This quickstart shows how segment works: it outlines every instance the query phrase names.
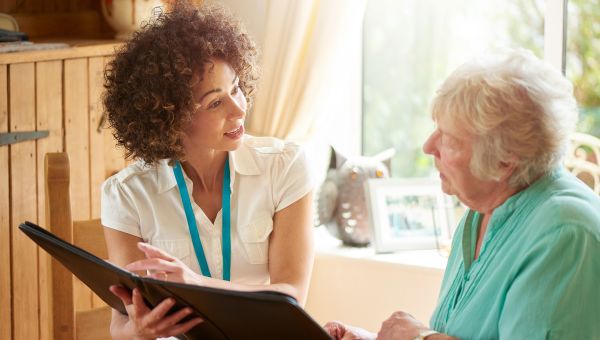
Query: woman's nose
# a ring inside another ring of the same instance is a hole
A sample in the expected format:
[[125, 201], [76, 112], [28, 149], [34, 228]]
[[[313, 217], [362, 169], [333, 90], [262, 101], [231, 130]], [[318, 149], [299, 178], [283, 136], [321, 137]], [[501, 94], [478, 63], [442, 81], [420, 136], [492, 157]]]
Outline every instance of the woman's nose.
[[428, 138], [423, 145], [423, 150], [425, 154], [434, 155], [434, 157], [437, 152], [437, 141], [439, 138], [439, 131], [435, 130]]
[[238, 98], [232, 98], [231, 102], [232, 104], [230, 109], [230, 113], [229, 115], [230, 119], [237, 119], [242, 118], [245, 116], [246, 112], [246, 108], [247, 106], [245, 98], [242, 97], [240, 101]]

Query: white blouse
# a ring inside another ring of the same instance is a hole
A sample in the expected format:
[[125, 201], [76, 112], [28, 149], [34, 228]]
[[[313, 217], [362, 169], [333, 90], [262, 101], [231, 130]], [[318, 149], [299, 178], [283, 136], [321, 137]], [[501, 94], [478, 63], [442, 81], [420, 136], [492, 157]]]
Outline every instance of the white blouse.
[[[229, 154], [231, 186], [231, 281], [248, 284], [269, 284], [268, 261], [269, 236], [272, 231], [274, 213], [285, 208], [310, 192], [314, 186], [304, 152], [296, 144], [269, 137], [244, 136], [242, 146]], [[145, 241], [162, 249], [180, 259], [195, 272], [200, 273], [199, 265], [195, 255], [183, 207], [172, 168], [165, 159], [151, 166], [139, 161], [129, 166], [105, 181], [102, 187], [101, 220], [103, 225], [141, 238]], [[212, 277], [222, 279], [223, 271], [221, 244], [221, 210], [217, 215], [214, 224], [208, 219], [202, 209], [191, 199], [201, 241]], [[189, 193], [193, 192], [192, 181], [184, 174]]]

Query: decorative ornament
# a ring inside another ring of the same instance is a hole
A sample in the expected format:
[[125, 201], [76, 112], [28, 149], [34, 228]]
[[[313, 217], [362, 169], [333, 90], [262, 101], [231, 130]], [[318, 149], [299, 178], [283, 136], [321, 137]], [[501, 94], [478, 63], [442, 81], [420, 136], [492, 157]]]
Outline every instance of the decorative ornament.
[[368, 178], [389, 178], [390, 161], [395, 152], [394, 149], [389, 149], [371, 157], [358, 156], [352, 157], [346, 157], [332, 148], [329, 169], [325, 180], [318, 191], [316, 202], [317, 220], [316, 225], [324, 224], [330, 233], [341, 240], [346, 245], [361, 247], [369, 245], [371, 241], [371, 231], [370, 220], [368, 215], [366, 198], [364, 186], [365, 182]]

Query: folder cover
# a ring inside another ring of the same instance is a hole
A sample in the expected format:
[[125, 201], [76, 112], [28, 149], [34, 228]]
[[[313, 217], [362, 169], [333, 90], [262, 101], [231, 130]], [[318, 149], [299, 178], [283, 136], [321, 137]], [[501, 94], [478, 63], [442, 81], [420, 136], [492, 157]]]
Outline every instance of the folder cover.
[[109, 305], [125, 315], [126, 311], [121, 301], [108, 290], [110, 285], [119, 285], [131, 289], [138, 288], [149, 306], [155, 306], [168, 296], [176, 299], [175, 311], [186, 306], [191, 307], [194, 311], [187, 319], [198, 316], [202, 317], [204, 321], [189, 331], [179, 336], [180, 339], [206, 339], [211, 340], [232, 339], [331, 339], [324, 329], [305, 312], [291, 296], [272, 291], [243, 292], [156, 280], [131, 273], [97, 257], [90, 253], [59, 238], [50, 232], [32, 222], [26, 222], [18, 226], [24, 233], [61, 263]]

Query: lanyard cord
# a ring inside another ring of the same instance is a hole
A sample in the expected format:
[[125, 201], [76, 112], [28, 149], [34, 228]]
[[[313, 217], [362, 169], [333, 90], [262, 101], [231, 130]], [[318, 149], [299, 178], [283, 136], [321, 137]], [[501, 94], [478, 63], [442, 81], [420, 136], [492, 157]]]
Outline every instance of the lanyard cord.
[[[173, 171], [175, 176], [184, 209], [189, 230], [195, 253], [203, 275], [211, 278], [211, 275], [199, 235], [195, 217], [192, 207], [190, 198], [184, 178], [182, 168], [180, 162], [176, 161]], [[230, 279], [231, 257], [230, 199], [231, 195], [229, 161], [227, 156], [225, 163], [222, 191], [222, 245], [223, 267], [223, 279], [229, 281]]]

